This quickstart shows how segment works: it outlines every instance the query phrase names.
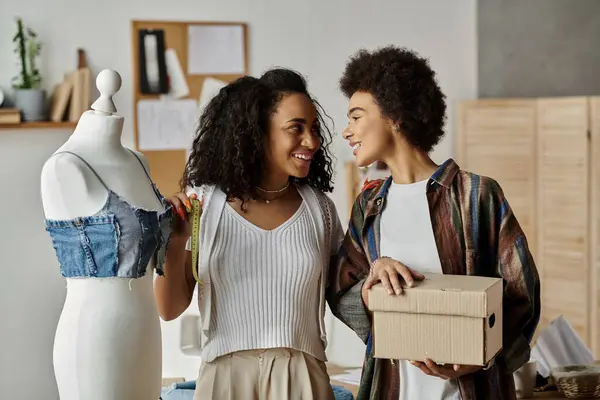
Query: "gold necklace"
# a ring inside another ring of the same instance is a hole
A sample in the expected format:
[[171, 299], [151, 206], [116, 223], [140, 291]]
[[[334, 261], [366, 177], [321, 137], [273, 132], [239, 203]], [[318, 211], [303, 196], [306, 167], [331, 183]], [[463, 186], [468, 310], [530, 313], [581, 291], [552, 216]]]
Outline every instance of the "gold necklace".
[[289, 187], [289, 180], [286, 185], [281, 189], [275, 190], [270, 190], [264, 189], [259, 186], [256, 186], [256, 188], [263, 192], [268, 193], [274, 194], [283, 192], [284, 191]]
[[[278, 194], [283, 192], [287, 190], [289, 186], [289, 180], [286, 185], [282, 188], [277, 190], [270, 190], [264, 189], [259, 186], [256, 186], [257, 189], [265, 193], [274, 194]], [[272, 200], [275, 200], [281, 196], [270, 199], [262, 199], [266, 204], [270, 204]]]

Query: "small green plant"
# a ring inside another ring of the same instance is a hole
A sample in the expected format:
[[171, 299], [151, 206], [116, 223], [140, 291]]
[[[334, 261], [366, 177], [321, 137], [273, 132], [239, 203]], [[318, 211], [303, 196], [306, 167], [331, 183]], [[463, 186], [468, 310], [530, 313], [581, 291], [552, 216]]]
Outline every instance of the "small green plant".
[[13, 79], [13, 89], [39, 89], [41, 85], [41, 77], [36, 64], [36, 58], [40, 55], [41, 45], [38, 41], [36, 33], [30, 28], [25, 27], [21, 18], [17, 18], [17, 32], [13, 39], [15, 46], [15, 53], [19, 56], [20, 71], [19, 75]]

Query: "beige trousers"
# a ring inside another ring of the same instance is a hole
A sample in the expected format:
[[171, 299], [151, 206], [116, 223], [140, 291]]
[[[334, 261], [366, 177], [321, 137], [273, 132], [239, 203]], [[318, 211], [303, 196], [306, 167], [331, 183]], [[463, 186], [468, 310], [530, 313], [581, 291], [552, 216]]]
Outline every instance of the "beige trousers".
[[324, 363], [305, 353], [291, 349], [278, 348], [274, 349], [241, 351], [223, 356], [211, 362], [201, 364], [194, 400], [333, 400], [334, 398], [328, 374]]

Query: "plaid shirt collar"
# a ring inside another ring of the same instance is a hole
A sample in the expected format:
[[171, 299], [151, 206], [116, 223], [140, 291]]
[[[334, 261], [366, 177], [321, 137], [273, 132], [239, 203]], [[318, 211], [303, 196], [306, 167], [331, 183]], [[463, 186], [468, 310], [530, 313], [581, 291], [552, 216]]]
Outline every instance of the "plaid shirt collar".
[[[365, 209], [367, 218], [368, 217], [379, 214], [382, 211], [385, 198], [392, 182], [392, 177], [390, 176], [384, 180], [382, 185], [380, 180], [369, 181], [365, 182], [363, 190], [380, 185], [375, 194], [370, 196]], [[443, 164], [439, 166], [429, 179], [428, 190], [433, 186], [432, 183], [435, 183], [444, 188], [449, 189], [454, 179], [460, 168], [452, 158], [448, 158]]]

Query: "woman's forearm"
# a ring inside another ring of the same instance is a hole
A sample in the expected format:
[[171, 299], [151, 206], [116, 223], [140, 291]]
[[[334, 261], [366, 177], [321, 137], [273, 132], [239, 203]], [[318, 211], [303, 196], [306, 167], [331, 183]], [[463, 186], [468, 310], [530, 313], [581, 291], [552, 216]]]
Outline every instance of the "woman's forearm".
[[354, 285], [339, 298], [335, 308], [337, 309], [334, 315], [349, 327], [366, 343], [367, 340], [371, 331], [371, 320], [368, 308], [366, 306], [363, 301], [362, 290], [364, 279]]
[[194, 281], [192, 276], [190, 280], [191, 273], [186, 272], [191, 268], [191, 253], [185, 250], [186, 239], [179, 237], [172, 238], [167, 251], [165, 262], [164, 275], [155, 278], [154, 289], [158, 312], [162, 319], [166, 321], [172, 320], [180, 316], [188, 307], [192, 299], [194, 287]]

